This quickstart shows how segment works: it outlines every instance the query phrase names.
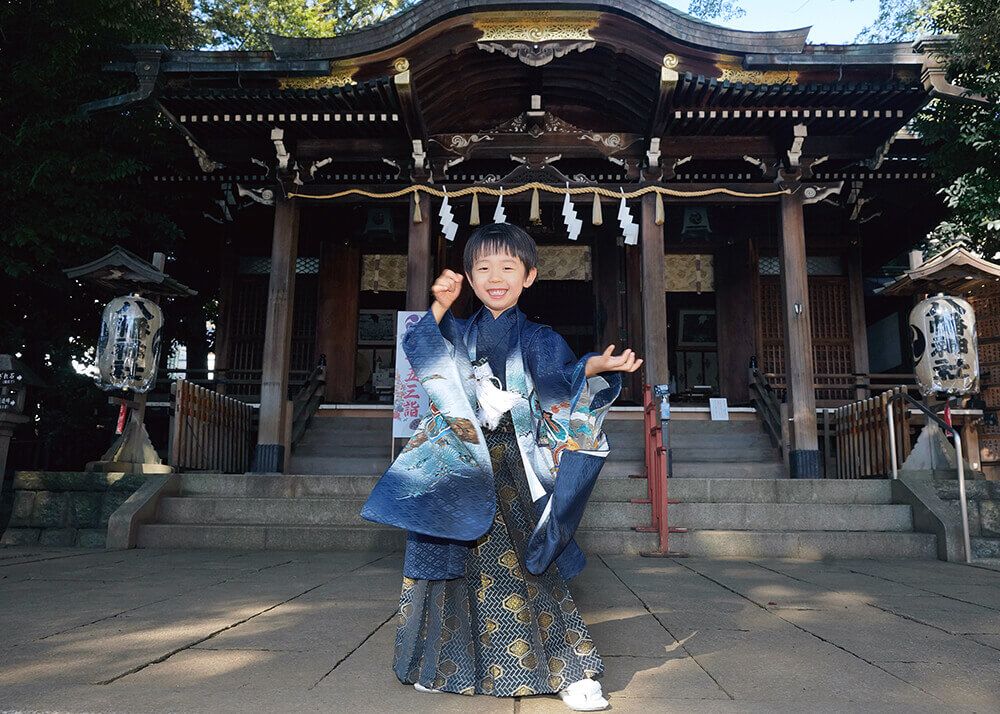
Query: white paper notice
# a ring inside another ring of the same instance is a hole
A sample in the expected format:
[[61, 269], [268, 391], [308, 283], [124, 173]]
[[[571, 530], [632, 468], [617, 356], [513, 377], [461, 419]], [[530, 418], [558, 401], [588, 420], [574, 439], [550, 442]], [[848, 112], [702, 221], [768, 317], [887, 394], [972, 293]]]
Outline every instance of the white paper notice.
[[729, 420], [728, 407], [727, 398], [709, 398], [711, 418], [713, 421], [718, 420]]

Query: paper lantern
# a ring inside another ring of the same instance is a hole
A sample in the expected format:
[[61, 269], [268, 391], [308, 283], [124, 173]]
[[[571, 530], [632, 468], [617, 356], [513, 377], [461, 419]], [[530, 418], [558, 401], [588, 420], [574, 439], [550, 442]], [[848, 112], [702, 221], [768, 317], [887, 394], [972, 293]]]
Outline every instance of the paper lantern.
[[135, 296], [125, 296], [112, 299], [103, 312], [101, 330], [97, 350], [97, 363], [100, 375], [100, 386], [106, 390], [129, 390], [139, 393], [145, 393], [151, 389], [155, 380], [160, 355], [163, 314], [158, 305], [147, 298]]
[[915, 372], [922, 394], [943, 393], [953, 395], [965, 395], [979, 390], [979, 363], [975, 316], [972, 306], [963, 299], [940, 294], [922, 301], [912, 309], [909, 319]]

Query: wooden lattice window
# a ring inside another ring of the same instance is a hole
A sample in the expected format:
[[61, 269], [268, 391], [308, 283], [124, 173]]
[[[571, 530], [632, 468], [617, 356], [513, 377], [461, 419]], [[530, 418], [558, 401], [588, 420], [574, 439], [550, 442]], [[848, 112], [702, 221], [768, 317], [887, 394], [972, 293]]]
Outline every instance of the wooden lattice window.
[[[851, 399], [853, 387], [842, 386], [851, 381], [845, 377], [823, 377], [819, 375], [846, 375], [854, 372], [854, 349], [851, 322], [848, 279], [844, 277], [829, 277], [809, 276], [808, 282], [814, 369], [817, 385], [829, 384], [836, 385], [826, 388], [819, 386], [816, 393], [816, 399]], [[760, 279], [761, 347], [761, 367], [766, 372], [785, 375], [784, 333], [784, 320], [781, 293], [780, 278], [763, 274]], [[783, 376], [778, 382], [784, 384]]]
[[[259, 395], [265, 334], [269, 275], [256, 272], [238, 274], [234, 291], [231, 366], [226, 378], [235, 383], [227, 390], [229, 394]], [[318, 276], [311, 272], [296, 274], [289, 373], [290, 374], [290, 397], [315, 365], [316, 323]]]

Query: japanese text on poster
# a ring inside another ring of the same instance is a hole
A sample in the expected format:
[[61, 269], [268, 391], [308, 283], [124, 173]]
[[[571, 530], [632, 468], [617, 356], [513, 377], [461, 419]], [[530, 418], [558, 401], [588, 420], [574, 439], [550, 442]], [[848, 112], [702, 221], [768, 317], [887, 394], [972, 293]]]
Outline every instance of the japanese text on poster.
[[428, 396], [416, 376], [402, 347], [402, 341], [406, 331], [420, 320], [425, 313], [421, 311], [399, 311], [397, 316], [395, 382], [394, 389], [393, 438], [408, 438], [413, 434], [422, 416], [426, 414], [429, 408]]

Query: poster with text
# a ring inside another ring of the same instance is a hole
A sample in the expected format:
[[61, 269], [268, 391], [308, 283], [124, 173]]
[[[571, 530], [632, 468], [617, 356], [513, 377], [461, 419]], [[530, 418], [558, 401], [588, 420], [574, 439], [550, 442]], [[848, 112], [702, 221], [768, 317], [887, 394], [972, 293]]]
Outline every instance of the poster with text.
[[425, 311], [399, 311], [397, 315], [395, 381], [394, 389], [393, 438], [409, 438], [413, 433], [420, 420], [427, 412], [429, 408], [428, 396], [416, 376], [406, 356], [402, 346], [403, 337], [408, 329], [417, 323], [424, 315]]

